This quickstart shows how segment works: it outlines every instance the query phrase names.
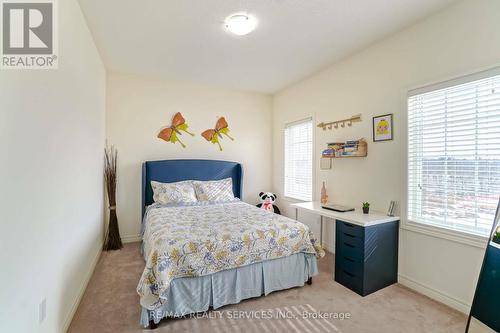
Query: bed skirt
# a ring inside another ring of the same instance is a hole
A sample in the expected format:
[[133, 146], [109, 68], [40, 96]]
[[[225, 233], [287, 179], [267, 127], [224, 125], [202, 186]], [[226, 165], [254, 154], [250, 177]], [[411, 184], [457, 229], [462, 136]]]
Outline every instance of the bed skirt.
[[173, 280], [167, 294], [167, 302], [162, 308], [152, 311], [142, 308], [140, 324], [147, 328], [151, 319], [157, 324], [164, 317], [181, 317], [192, 313], [205, 312], [211, 307], [216, 309], [225, 305], [238, 303], [245, 299], [267, 295], [271, 292], [304, 285], [309, 278], [318, 274], [317, 261], [315, 254], [303, 253], [298, 253], [287, 257], [270, 260], [199, 277], [181, 278]]

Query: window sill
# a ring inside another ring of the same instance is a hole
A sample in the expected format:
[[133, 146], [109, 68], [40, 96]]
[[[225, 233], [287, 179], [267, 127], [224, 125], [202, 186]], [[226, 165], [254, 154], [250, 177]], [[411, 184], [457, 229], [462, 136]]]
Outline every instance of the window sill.
[[423, 234], [430, 236], [460, 243], [479, 248], [485, 249], [487, 245], [489, 240], [489, 236], [484, 236], [472, 234], [447, 228], [439, 226], [425, 224], [408, 221], [401, 225], [401, 229]]
[[287, 196], [284, 196], [283, 199], [285, 201], [294, 203], [309, 202], [313, 200], [311, 199], [312, 200], [307, 200], [303, 199], [295, 198]]

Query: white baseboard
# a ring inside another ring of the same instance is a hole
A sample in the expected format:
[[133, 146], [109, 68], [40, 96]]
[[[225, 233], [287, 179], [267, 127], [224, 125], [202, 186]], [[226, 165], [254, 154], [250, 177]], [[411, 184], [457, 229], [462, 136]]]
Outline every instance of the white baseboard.
[[398, 274], [398, 282], [403, 285], [424, 295], [468, 315], [470, 311], [471, 305], [467, 302], [455, 298], [443, 292], [439, 291], [435, 289], [408, 277], [400, 274]]
[[78, 307], [84, 294], [90, 280], [96, 267], [102, 252], [102, 244], [100, 244], [99, 249], [90, 266], [85, 276], [83, 284], [81, 286], [77, 296], [72, 304], [71, 309], [66, 318], [64, 322], [63, 328], [63, 332], [67, 332]]
[[129, 243], [136, 242], [140, 242], [142, 239], [140, 234], [136, 234], [138, 235], [126, 235], [121, 237], [122, 243]]

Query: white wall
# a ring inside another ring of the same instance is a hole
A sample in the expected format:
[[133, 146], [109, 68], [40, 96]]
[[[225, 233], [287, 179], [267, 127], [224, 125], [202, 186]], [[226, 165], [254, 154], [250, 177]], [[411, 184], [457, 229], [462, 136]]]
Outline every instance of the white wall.
[[[362, 201], [372, 202], [372, 209], [386, 211], [390, 200], [404, 201], [404, 185], [405, 149], [404, 138], [405, 97], [408, 89], [444, 80], [500, 64], [500, 0], [467, 0], [458, 3], [435, 15], [338, 63], [315, 75], [278, 93], [275, 97], [273, 106], [274, 162], [273, 183], [275, 191], [283, 195], [283, 130], [285, 123], [312, 116], [316, 123], [344, 118], [361, 113], [364, 120], [348, 128], [329, 131], [315, 130], [315, 154], [319, 157], [327, 142], [362, 138], [368, 138], [368, 157], [333, 160], [333, 170], [319, 170], [319, 158], [315, 158], [315, 194], [318, 198], [321, 181], [326, 180], [330, 199], [337, 203], [353, 205], [359, 209]], [[404, 229], [400, 237], [400, 281], [465, 312], [471, 302], [479, 269], [482, 261], [483, 250], [477, 247]], [[371, 117], [388, 113], [394, 113], [395, 137], [393, 141], [373, 143]], [[326, 227], [325, 236], [328, 248], [334, 248], [332, 223]], [[281, 201], [282, 205], [287, 205], [288, 201]], [[288, 207], [287, 214], [293, 214]], [[316, 227], [315, 222], [308, 220]]]
[[[272, 141], [271, 128], [271, 98], [265, 95], [241, 92], [181, 82], [167, 82], [127, 75], [111, 74], [108, 76], [107, 93], [107, 113], [106, 124], [108, 144], [114, 144], [118, 150], [117, 211], [121, 235], [125, 241], [137, 240], [140, 232], [141, 218], [141, 166], [144, 161], [153, 160], [186, 158], [191, 159], [212, 159], [236, 161], [242, 163], [244, 172], [243, 199], [250, 203], [256, 203], [260, 191], [270, 190], [272, 173], [271, 160]], [[177, 112], [181, 112], [196, 136], [182, 135], [182, 140], [188, 147], [184, 149], [178, 144], [172, 144], [158, 139], [157, 134], [162, 127], [170, 126], [172, 116]], [[214, 127], [219, 116], [225, 116], [231, 130], [230, 134], [235, 138], [234, 142], [226, 138], [221, 139], [223, 151], [200, 136], [201, 131]]]
[[[59, 1], [59, 70], [0, 70], [0, 166], [1, 170], [0, 205], [0, 332], [62, 332], [69, 323], [75, 306], [90, 274], [102, 244], [103, 216], [103, 184], [102, 175], [105, 120], [105, 71], [77, 2], [73, 0]], [[38, 324], [38, 305], [44, 297], [47, 303], [47, 318], [42, 324]]]

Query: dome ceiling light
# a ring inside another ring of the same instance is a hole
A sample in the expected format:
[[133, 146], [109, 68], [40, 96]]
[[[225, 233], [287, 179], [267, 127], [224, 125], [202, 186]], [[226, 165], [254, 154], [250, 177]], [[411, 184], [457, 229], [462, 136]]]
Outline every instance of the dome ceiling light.
[[225, 29], [236, 35], [241, 36], [246, 35], [254, 30], [257, 26], [257, 22], [256, 18], [251, 15], [244, 13], [236, 13], [227, 17], [224, 21], [224, 25]]

